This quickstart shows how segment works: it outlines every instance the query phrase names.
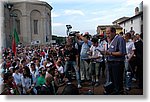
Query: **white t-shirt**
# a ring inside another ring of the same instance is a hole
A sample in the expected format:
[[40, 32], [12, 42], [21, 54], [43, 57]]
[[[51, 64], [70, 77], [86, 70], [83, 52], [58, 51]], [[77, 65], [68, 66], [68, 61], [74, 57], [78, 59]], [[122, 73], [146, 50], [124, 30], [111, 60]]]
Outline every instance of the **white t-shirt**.
[[90, 50], [92, 53], [92, 55], [90, 56], [95, 57], [101, 57], [97, 59], [94, 60], [97, 62], [101, 62], [102, 60], [102, 54], [100, 53], [101, 52], [95, 49], [99, 49], [100, 51], [99, 46], [97, 47], [92, 45], [90, 48]]
[[40, 76], [39, 73], [38, 69], [37, 69], [34, 71], [30, 70], [31, 74], [32, 74], [33, 82], [34, 83], [36, 83], [39, 76]]
[[58, 70], [60, 73], [64, 73], [64, 68], [61, 66], [56, 66]]
[[14, 80], [17, 85], [20, 84], [22, 84], [21, 79], [22, 74], [18, 73], [19, 74], [13, 73]]
[[99, 42], [99, 48], [102, 52], [103, 51], [107, 50], [107, 43], [104, 39], [103, 41]]
[[21, 77], [21, 80], [23, 88], [23, 93], [26, 94], [26, 90], [24, 89], [28, 89], [27, 90], [31, 87], [32, 83], [31, 82], [31, 78], [27, 77], [25, 79], [22, 75]]
[[134, 49], [135, 51], [135, 46], [133, 41], [132, 40], [128, 40], [130, 41], [126, 42], [126, 48], [127, 56], [129, 57], [131, 54]]

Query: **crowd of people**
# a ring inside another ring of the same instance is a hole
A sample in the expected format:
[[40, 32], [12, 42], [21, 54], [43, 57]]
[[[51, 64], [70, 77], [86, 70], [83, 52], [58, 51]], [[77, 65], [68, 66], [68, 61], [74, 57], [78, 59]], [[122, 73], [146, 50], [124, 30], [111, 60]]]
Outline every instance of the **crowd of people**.
[[[110, 93], [106, 92], [104, 93], [111, 94], [123, 94], [121, 93], [124, 89], [124, 86], [127, 91], [131, 90], [132, 86], [132, 81], [138, 81], [138, 87], [143, 89], [143, 47], [142, 34], [134, 34], [133, 31], [127, 33], [122, 35], [120, 34], [116, 34], [116, 29], [112, 27], [108, 27], [106, 30], [106, 34], [101, 34], [92, 36], [91, 37], [87, 31], [84, 35], [77, 33], [73, 36], [69, 36], [67, 37], [65, 45], [44, 45], [30, 46], [32, 45], [24, 46], [17, 46], [17, 52], [16, 56], [9, 47], [2, 50], [2, 58], [0, 63], [1, 71], [0, 70], [1, 75], [0, 80], [1, 90], [1, 94], [6, 95], [55, 95], [60, 94], [58, 91], [59, 87], [66, 85], [66, 86], [61, 94], [63, 95], [75, 95], [79, 94], [79, 89], [83, 87], [82, 82], [87, 82], [91, 85], [98, 86], [101, 84], [107, 84], [111, 83], [113, 87], [112, 86], [113, 91]], [[72, 79], [73, 73], [76, 77], [76, 85], [72, 84]], [[101, 83], [101, 77], [105, 77], [105, 83]]]

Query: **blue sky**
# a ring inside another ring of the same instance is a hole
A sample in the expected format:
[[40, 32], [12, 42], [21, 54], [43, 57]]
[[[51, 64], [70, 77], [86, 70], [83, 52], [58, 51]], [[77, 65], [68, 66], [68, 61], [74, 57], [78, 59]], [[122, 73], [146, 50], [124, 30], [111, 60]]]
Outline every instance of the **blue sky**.
[[80, 31], [81, 33], [88, 32], [93, 35], [94, 34], [96, 34], [96, 30], [98, 25], [105, 25], [112, 24], [112, 22], [121, 17], [125, 16], [129, 17], [134, 16], [134, 11], [135, 7], [139, 6], [139, 5], [142, 0], [41, 0], [39, 1], [44, 1], [51, 5], [53, 7], [52, 14], [52, 34], [55, 35], [62, 36], [66, 36], [66, 25], [70, 24], [71, 26], [72, 24], [72, 31]]

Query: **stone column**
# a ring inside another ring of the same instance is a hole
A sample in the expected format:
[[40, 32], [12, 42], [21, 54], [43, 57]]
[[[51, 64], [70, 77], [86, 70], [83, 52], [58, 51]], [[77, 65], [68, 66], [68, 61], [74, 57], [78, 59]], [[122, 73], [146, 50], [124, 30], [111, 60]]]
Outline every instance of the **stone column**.
[[45, 44], [46, 40], [46, 29], [47, 25], [46, 16], [45, 12], [43, 12], [42, 17], [42, 44]]
[[[0, 40], [1, 38], [0, 43], [0, 51], [2, 51], [1, 47], [2, 49], [2, 47], [6, 47], [6, 42], [3, 41], [6, 41], [5, 38], [6, 35], [3, 34], [5, 34], [3, 28], [5, 27], [2, 25], [6, 25], [2, 22], [4, 22], [4, 18], [3, 11], [4, 11], [3, 7], [4, 7], [1, 1], [0, 4], [0, 22], [1, 20], [0, 27]], [[0, 54], [1, 54], [1, 53], [0, 52]]]
[[22, 31], [21, 29], [21, 34], [23, 38], [23, 41], [22, 42], [26, 44], [28, 43], [28, 45], [31, 41], [31, 34], [30, 27], [31, 29], [30, 22], [30, 17], [27, 15], [22, 15], [21, 20], [21, 25], [22, 29], [21, 27]]

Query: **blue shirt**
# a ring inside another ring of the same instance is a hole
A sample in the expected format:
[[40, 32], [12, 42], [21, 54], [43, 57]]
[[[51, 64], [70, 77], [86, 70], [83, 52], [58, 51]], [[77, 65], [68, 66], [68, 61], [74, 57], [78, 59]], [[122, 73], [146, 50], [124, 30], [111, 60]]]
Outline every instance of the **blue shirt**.
[[121, 52], [122, 54], [122, 56], [108, 56], [108, 61], [124, 61], [125, 60], [126, 48], [126, 43], [124, 38], [118, 35], [116, 35], [112, 41], [108, 49], [109, 52]]
[[81, 42], [82, 44], [80, 55], [81, 59], [87, 59], [88, 57], [87, 51], [89, 51], [90, 46], [91, 48], [92, 43], [89, 39], [88, 42], [89, 43], [84, 43], [83, 41]]

